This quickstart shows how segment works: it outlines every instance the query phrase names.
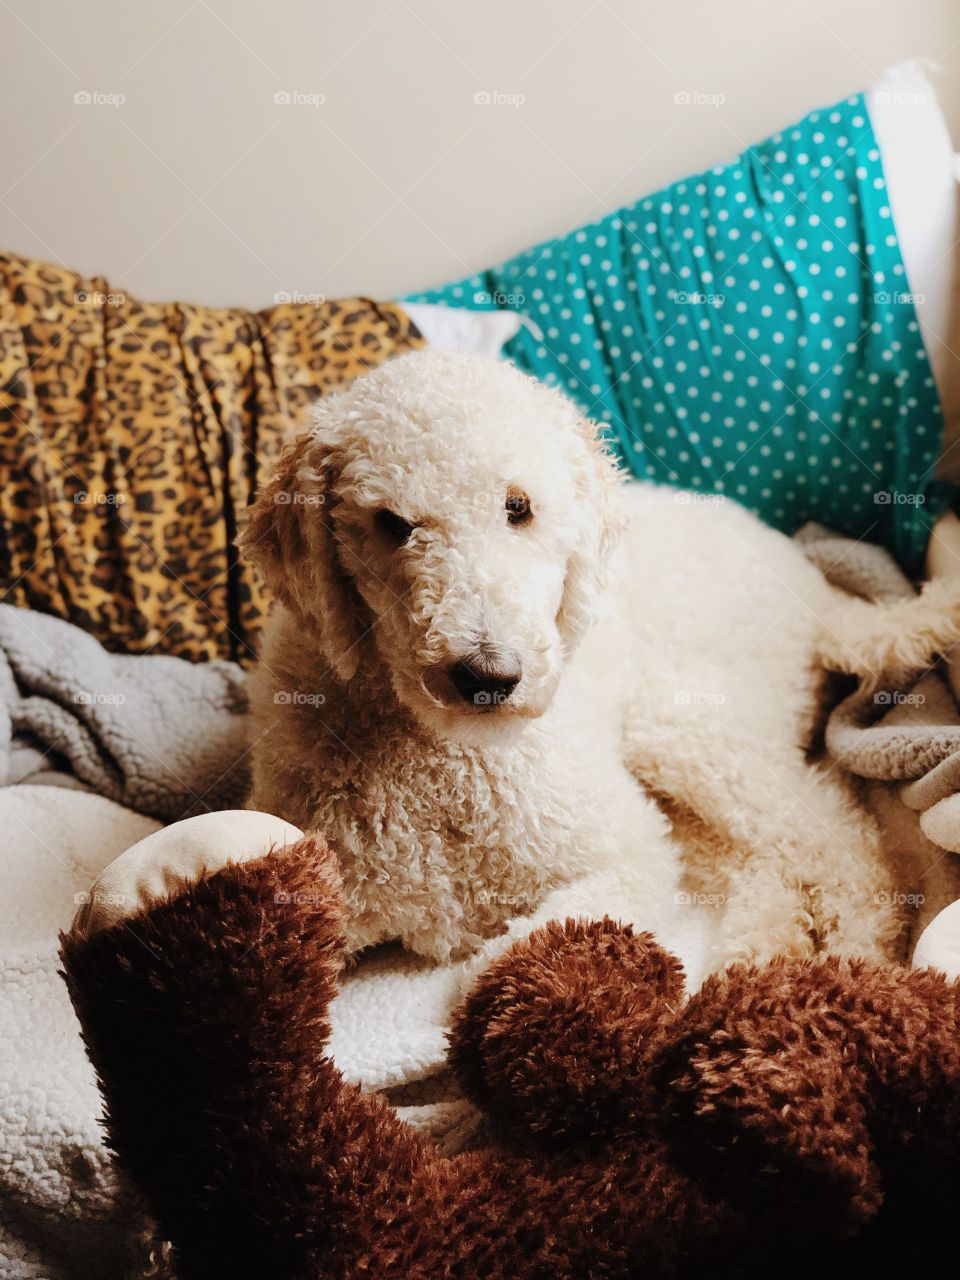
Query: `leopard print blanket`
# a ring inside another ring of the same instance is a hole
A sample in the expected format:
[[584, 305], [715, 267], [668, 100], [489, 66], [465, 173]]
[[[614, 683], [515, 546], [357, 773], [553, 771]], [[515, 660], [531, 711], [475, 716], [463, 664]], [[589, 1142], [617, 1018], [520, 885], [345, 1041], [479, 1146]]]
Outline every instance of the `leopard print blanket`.
[[197, 660], [217, 658], [251, 661], [267, 604], [263, 585], [252, 566], [238, 560], [234, 546], [238, 518], [287, 440], [303, 426], [309, 402], [399, 352], [422, 345], [421, 335], [400, 307], [362, 298], [282, 305], [258, 312], [170, 303], [144, 303], [58, 266], [0, 254], [0, 589], [5, 602], [53, 613], [80, 626], [113, 651], [165, 653]]

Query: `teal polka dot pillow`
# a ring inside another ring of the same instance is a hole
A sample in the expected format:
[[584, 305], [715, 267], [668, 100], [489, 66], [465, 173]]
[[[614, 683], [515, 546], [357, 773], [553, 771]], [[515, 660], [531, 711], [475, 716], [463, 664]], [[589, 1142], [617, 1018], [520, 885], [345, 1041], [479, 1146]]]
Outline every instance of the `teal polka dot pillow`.
[[704, 174], [678, 183], [590, 225], [537, 246], [486, 272], [407, 300], [481, 309], [515, 308], [529, 319], [506, 349], [519, 366], [564, 390], [605, 427], [623, 463], [638, 477], [735, 498], [787, 533], [813, 518], [851, 536], [883, 543], [911, 570], [920, 566], [931, 524], [950, 496], [933, 478], [942, 432], [940, 406], [918, 325], [887, 196], [881, 158], [864, 99], [859, 95], [807, 119]]

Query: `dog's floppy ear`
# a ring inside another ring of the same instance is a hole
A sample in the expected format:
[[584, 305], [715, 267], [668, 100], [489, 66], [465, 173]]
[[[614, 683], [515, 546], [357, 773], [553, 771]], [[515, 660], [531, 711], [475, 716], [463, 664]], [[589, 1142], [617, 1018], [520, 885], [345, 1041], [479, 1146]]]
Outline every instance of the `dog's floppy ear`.
[[333, 672], [345, 682], [354, 676], [359, 662], [361, 641], [369, 625], [365, 607], [338, 554], [332, 516], [332, 487], [337, 471], [332, 453], [315, 431], [299, 438], [283, 454], [272, 479], [259, 492], [238, 539], [239, 548], [261, 569], [271, 593], [318, 636], [320, 647]]
[[581, 417], [577, 423], [575, 444], [576, 494], [578, 525], [577, 543], [568, 563], [561, 604], [556, 621], [567, 653], [573, 651], [593, 618], [596, 599], [603, 586], [610, 552], [625, 524], [622, 477], [612, 456], [598, 435], [596, 425]]

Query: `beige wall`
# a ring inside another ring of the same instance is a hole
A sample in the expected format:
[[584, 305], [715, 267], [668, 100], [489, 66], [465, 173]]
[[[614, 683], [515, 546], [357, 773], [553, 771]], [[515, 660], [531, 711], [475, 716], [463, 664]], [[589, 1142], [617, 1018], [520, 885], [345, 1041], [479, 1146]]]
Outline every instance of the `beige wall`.
[[[946, 71], [939, 81], [954, 135], [960, 139], [960, 8], [954, 0], [477, 0], [158, 0], [7, 0], [0, 9], [4, 58], [0, 246], [108, 276], [115, 286], [144, 296], [263, 306], [284, 292], [396, 294], [452, 279], [606, 211], [689, 171], [727, 157], [792, 118], [876, 80], [890, 63], [916, 54], [940, 60]], [[283, 92], [324, 98], [320, 104], [274, 102]], [[523, 101], [474, 102], [481, 90]], [[115, 99], [75, 103], [83, 92]], [[684, 93], [712, 101], [678, 102]]]

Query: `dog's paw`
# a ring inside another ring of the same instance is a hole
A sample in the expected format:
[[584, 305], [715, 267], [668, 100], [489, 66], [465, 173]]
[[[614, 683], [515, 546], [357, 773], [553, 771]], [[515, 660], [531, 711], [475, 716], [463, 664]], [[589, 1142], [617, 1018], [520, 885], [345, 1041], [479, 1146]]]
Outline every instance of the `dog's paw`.
[[186, 885], [212, 875], [229, 863], [242, 863], [262, 857], [273, 847], [291, 845], [303, 838], [300, 829], [272, 815], [256, 811], [232, 810], [199, 815], [179, 822], [150, 835], [130, 847], [103, 870], [89, 892], [79, 896], [79, 907], [70, 930], [74, 936], [88, 937], [175, 896]]
[[738, 927], [729, 923], [722, 927], [712, 950], [710, 969], [720, 971], [741, 965], [761, 966], [778, 957], [800, 959], [812, 957], [816, 951], [814, 940], [803, 921], [791, 918], [772, 922], [766, 927]]

